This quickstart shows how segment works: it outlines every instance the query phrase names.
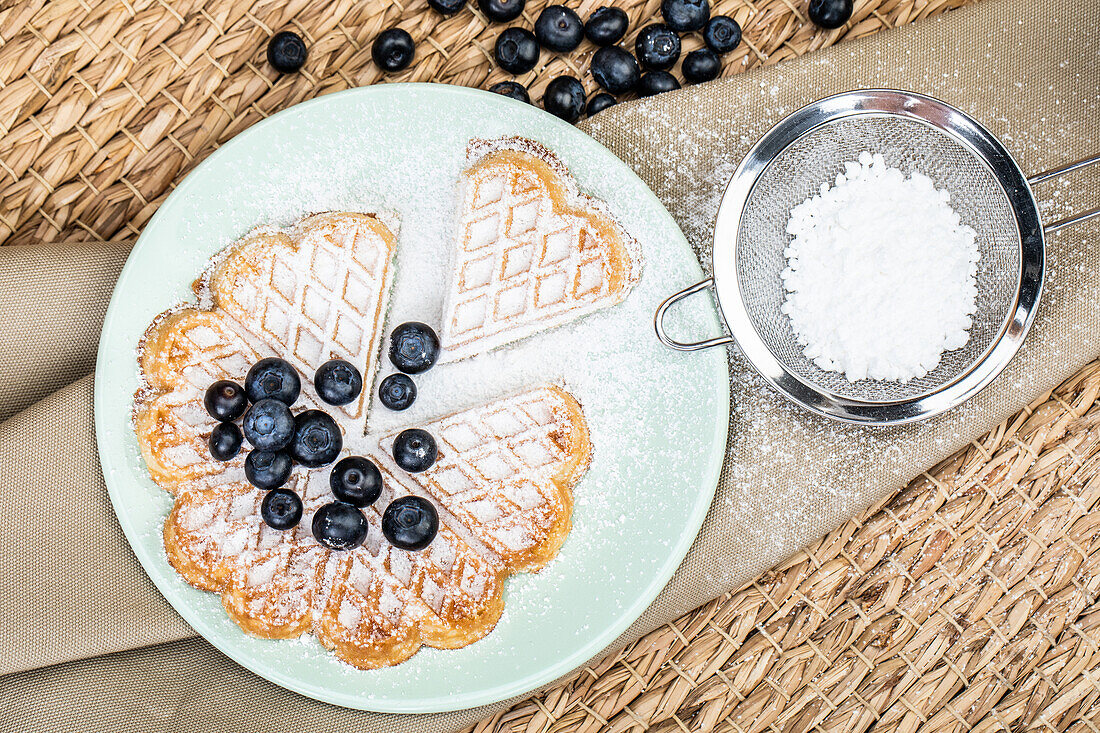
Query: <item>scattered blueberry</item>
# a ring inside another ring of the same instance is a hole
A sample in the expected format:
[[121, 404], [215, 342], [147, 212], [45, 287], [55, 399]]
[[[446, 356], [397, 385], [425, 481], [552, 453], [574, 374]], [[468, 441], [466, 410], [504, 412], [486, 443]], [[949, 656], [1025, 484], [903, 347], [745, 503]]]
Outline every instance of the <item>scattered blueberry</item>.
[[495, 44], [494, 55], [499, 66], [510, 73], [515, 74], [526, 73], [535, 67], [539, 58], [539, 46], [534, 34], [525, 29], [517, 27], [508, 27], [498, 37]]
[[394, 500], [385, 510], [382, 520], [382, 531], [386, 538], [397, 548], [411, 551], [420, 550], [428, 546], [437, 534], [438, 528], [438, 515], [433, 505], [421, 497], [409, 495]]
[[478, 5], [481, 11], [487, 16], [490, 21], [497, 22], [508, 22], [518, 17], [522, 12], [525, 6], [525, 0], [478, 0]]
[[661, 11], [667, 25], [675, 31], [680, 32], [690, 32], [702, 29], [710, 17], [710, 7], [709, 0], [663, 0], [661, 4]]
[[526, 88], [520, 83], [513, 81], [502, 81], [490, 87], [490, 91], [512, 99], [527, 103], [531, 102], [529, 94]]
[[248, 407], [248, 399], [243, 388], [235, 382], [228, 380], [220, 380], [213, 383], [207, 390], [204, 397], [204, 405], [209, 414], [217, 420], [224, 422], [229, 422], [235, 420], [241, 416]]
[[248, 399], [254, 403], [267, 398], [275, 399], [287, 405], [293, 404], [300, 394], [301, 383], [297, 372], [288, 362], [279, 358], [269, 357], [260, 360], [249, 370], [245, 382], [245, 389]]
[[732, 51], [739, 45], [742, 38], [742, 30], [737, 21], [728, 16], [713, 16], [706, 25], [703, 36], [707, 46], [716, 53], [723, 54]]
[[414, 381], [405, 374], [395, 373], [388, 376], [381, 381], [379, 388], [379, 398], [383, 405], [389, 409], [399, 411], [407, 409], [416, 400], [417, 392]]
[[639, 97], [646, 97], [680, 88], [680, 84], [672, 74], [666, 71], [657, 70], [647, 72], [641, 76], [637, 90]]
[[534, 25], [535, 36], [540, 44], [549, 50], [561, 53], [570, 52], [577, 48], [584, 36], [584, 27], [582, 21], [575, 11], [563, 5], [549, 5], [541, 12]]
[[390, 28], [379, 34], [372, 44], [371, 53], [374, 63], [385, 72], [393, 73], [404, 69], [413, 61], [415, 48], [413, 40], [409, 33], [399, 28]]
[[267, 60], [271, 66], [281, 73], [293, 73], [301, 69], [305, 62], [308, 54], [307, 48], [302, 38], [297, 34], [291, 31], [283, 31], [276, 34], [270, 39], [267, 49]]
[[591, 14], [584, 27], [585, 36], [594, 44], [602, 46], [608, 46], [616, 43], [623, 38], [628, 28], [628, 16], [622, 9], [609, 6], [599, 8]]
[[362, 378], [358, 369], [349, 362], [338, 359], [333, 359], [321, 365], [315, 373], [314, 384], [319, 397], [325, 402], [332, 405], [342, 405], [350, 403], [358, 397], [362, 390]]
[[632, 90], [636, 85], [640, 76], [640, 70], [636, 59], [628, 52], [616, 46], [610, 46], [597, 49], [592, 59], [590, 69], [595, 82], [612, 94], [621, 94]]
[[645, 27], [638, 34], [635, 45], [636, 56], [643, 66], [649, 69], [664, 70], [671, 68], [679, 57], [681, 49], [680, 37], [667, 25], [656, 23]]
[[382, 476], [375, 464], [365, 458], [357, 456], [348, 456], [336, 463], [330, 474], [330, 488], [337, 499], [358, 507], [366, 506], [378, 499], [382, 489]]
[[604, 91], [593, 96], [589, 101], [586, 108], [586, 113], [588, 117], [592, 116], [615, 104], [616, 100], [614, 96]]
[[418, 374], [432, 368], [439, 355], [439, 341], [437, 335], [428, 325], [418, 322], [408, 322], [398, 326], [391, 334], [389, 357], [394, 366], [402, 372], [409, 374]]
[[456, 13], [465, 6], [467, 0], [428, 0], [428, 5], [434, 10], [444, 15], [451, 15]]
[[236, 424], [229, 422], [223, 422], [216, 425], [210, 434], [208, 443], [210, 452], [214, 459], [220, 461], [229, 461], [239, 453], [242, 443], [243, 437], [240, 429]]
[[290, 442], [289, 450], [293, 458], [302, 465], [313, 468], [331, 463], [339, 453], [343, 443], [339, 427], [329, 415], [319, 410], [305, 410], [294, 418], [293, 438]]
[[395, 461], [399, 467], [410, 472], [421, 472], [432, 466], [437, 457], [437, 448], [434, 438], [425, 430], [414, 428], [405, 430], [397, 435], [392, 446], [392, 453]]
[[685, 56], [681, 68], [683, 75], [688, 82], [696, 83], [714, 80], [719, 75], [721, 68], [721, 62], [717, 54], [708, 48], [693, 50]]
[[266, 524], [274, 529], [285, 530], [295, 527], [300, 521], [303, 511], [303, 503], [296, 493], [288, 489], [276, 488], [265, 495], [261, 504], [261, 517]]
[[254, 448], [263, 451], [277, 451], [286, 447], [294, 437], [295, 420], [286, 404], [276, 399], [268, 398], [256, 401], [245, 415], [242, 424], [242, 431], [244, 436]]
[[291, 474], [292, 462], [289, 456], [284, 452], [280, 451], [276, 452], [260, 450], [252, 450], [245, 458], [245, 474], [248, 481], [258, 488], [265, 490], [275, 489], [285, 484]]
[[810, 0], [808, 14], [811, 21], [820, 27], [827, 29], [833, 29], [841, 27], [851, 18], [854, 8], [853, 0]]
[[312, 522], [312, 534], [319, 543], [332, 550], [346, 550], [355, 548], [365, 540], [367, 533], [367, 522], [361, 511], [352, 505], [342, 502], [331, 502], [320, 507], [314, 515]]
[[553, 79], [547, 86], [543, 96], [543, 107], [549, 112], [569, 122], [574, 122], [580, 117], [585, 105], [585, 94], [583, 86], [579, 80], [571, 76], [560, 76]]

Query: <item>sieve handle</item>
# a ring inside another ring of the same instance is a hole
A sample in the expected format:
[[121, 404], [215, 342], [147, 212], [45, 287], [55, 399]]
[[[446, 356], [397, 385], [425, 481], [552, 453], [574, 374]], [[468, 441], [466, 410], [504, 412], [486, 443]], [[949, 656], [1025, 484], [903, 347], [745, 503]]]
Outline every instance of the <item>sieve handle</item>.
[[[1033, 186], [1083, 168], [1100, 163], [1100, 155], [1096, 155], [1038, 174], [1028, 178], [1028, 183]], [[1045, 233], [1052, 233], [1062, 228], [1083, 222], [1096, 217], [1100, 216], [1100, 206], [1043, 226]]]
[[733, 339], [727, 335], [696, 342], [690, 342], [686, 343], [677, 341], [668, 336], [664, 329], [664, 318], [667, 311], [673, 304], [689, 296], [713, 286], [713, 278], [708, 278], [674, 294], [661, 303], [656, 312], [654, 323], [657, 336], [662, 343], [670, 348], [680, 351], [696, 351], [727, 344], [733, 343]]

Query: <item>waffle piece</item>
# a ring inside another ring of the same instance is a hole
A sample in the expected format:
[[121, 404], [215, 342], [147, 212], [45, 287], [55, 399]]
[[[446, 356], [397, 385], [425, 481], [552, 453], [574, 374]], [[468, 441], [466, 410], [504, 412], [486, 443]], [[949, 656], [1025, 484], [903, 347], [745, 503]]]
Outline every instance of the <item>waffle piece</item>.
[[452, 515], [457, 525], [471, 529], [476, 542], [485, 546], [512, 570], [537, 571], [556, 555], [571, 527], [572, 487], [587, 469], [592, 449], [581, 409], [575, 399], [560, 387], [549, 386], [448, 416], [422, 426], [437, 441], [438, 459], [427, 471], [404, 475], [390, 456], [395, 433], [381, 440], [377, 462]]
[[304, 389], [312, 390], [312, 377], [319, 366], [331, 358], [342, 358], [354, 364], [363, 376], [365, 387], [357, 401], [341, 407], [327, 407], [333, 413], [342, 413], [359, 434], [364, 431], [371, 384], [378, 362], [380, 336], [390, 283], [395, 242], [393, 233], [375, 216], [342, 212], [319, 214], [305, 218], [290, 230], [265, 229], [257, 231], [218, 255], [194, 287], [196, 292], [241, 325], [241, 335], [255, 345], [264, 344], [289, 361], [302, 375]]
[[[240, 482], [182, 492], [164, 526], [164, 546], [170, 562], [191, 585], [221, 593], [228, 614], [247, 632], [267, 638], [285, 638], [311, 631], [340, 658], [363, 670], [396, 664], [412, 656], [423, 645], [459, 649], [491, 631], [503, 611], [502, 581], [515, 570], [535, 570], [555, 555], [568, 531], [573, 489], [591, 458], [587, 427], [577, 402], [561, 388], [548, 387], [457, 413], [431, 423], [432, 428], [452, 435], [441, 447], [441, 462], [450, 467], [476, 467], [488, 460], [540, 455], [543, 459], [515, 464], [508, 480], [493, 479], [483, 472], [472, 474], [465, 495], [483, 507], [499, 507], [492, 515], [476, 508], [462, 513], [459, 493], [444, 494], [439, 478], [413, 481], [377, 451], [373, 457], [383, 472], [383, 495], [365, 511], [369, 530], [364, 544], [349, 552], [331, 552], [317, 543], [309, 531], [316, 508], [332, 500], [326, 471], [295, 471], [292, 481], [303, 499], [304, 513], [298, 527], [282, 532], [268, 528], [258, 516], [262, 492]], [[380, 512], [395, 498], [411, 492], [429, 496], [440, 512], [440, 532], [426, 549], [415, 553], [395, 548], [382, 536]], [[467, 445], [457, 435], [465, 428], [488, 439], [488, 445]], [[516, 548], [501, 542], [501, 536], [524, 537]]]
[[557, 157], [540, 145], [520, 137], [494, 141], [472, 141], [467, 155], [470, 165], [463, 175], [455, 264], [445, 309], [441, 337], [445, 360], [454, 361], [489, 350], [621, 302], [640, 277], [641, 257], [636, 242], [621, 228], [601, 202], [580, 193], [574, 179]]
[[135, 399], [134, 424], [140, 449], [154, 481], [173, 494], [183, 487], [213, 486], [228, 481], [244, 481], [242, 454], [225, 463], [210, 458], [207, 440], [216, 422], [204, 408], [203, 397], [208, 386], [219, 379], [229, 379], [242, 383], [249, 368], [260, 356], [235, 330], [235, 325], [220, 312], [184, 308], [169, 311], [157, 318], [146, 332], [139, 348], [141, 370], [145, 385]]
[[[213, 487], [229, 481], [243, 481], [243, 454], [224, 464], [210, 457], [207, 442], [215, 423], [201, 403], [206, 390], [217, 379], [230, 379], [242, 384], [250, 366], [260, 358], [271, 356], [289, 357], [302, 376], [301, 406], [322, 408], [340, 418], [345, 434], [362, 435], [377, 357], [395, 242], [391, 231], [374, 216], [351, 213], [327, 213], [307, 217], [290, 230], [264, 229], [256, 231], [216, 255], [194, 287], [200, 298], [200, 307], [178, 306], [158, 316], [148, 329], [138, 348], [143, 386], [135, 397], [134, 424], [142, 454], [155, 482], [176, 494], [183, 488]], [[340, 408], [322, 404], [312, 387], [312, 378], [317, 366], [335, 356], [355, 363], [365, 379], [360, 400]], [[305, 315], [290, 311], [295, 302]], [[283, 344], [296, 344], [293, 355]]]

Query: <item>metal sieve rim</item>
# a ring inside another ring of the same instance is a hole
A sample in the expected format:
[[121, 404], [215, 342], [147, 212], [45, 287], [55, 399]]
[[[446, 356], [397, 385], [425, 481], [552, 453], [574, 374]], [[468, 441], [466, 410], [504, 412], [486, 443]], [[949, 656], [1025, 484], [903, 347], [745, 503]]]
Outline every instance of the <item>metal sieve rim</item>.
[[[965, 402], [990, 383], [1004, 368], [1018, 350], [1034, 318], [1044, 279], [1044, 238], [1039, 211], [1025, 175], [1003, 145], [978, 122], [960, 110], [930, 97], [900, 90], [874, 89], [845, 92], [815, 102], [790, 114], [766, 133], [747, 153], [723, 193], [715, 225], [713, 245], [714, 288], [719, 311], [750, 365], [778, 392], [812, 412], [841, 421], [873, 425], [897, 425], [925, 419]], [[1006, 195], [1015, 220], [1021, 256], [1014, 304], [998, 335], [968, 370], [933, 390], [901, 401], [872, 402], [843, 397], [801, 378], [782, 363], [755, 330], [743, 298], [738, 265], [742, 250], [738, 238], [742, 214], [763, 171], [776, 156], [805, 134], [825, 124], [857, 115], [893, 116], [924, 124], [948, 135], [971, 151], [992, 173]]]

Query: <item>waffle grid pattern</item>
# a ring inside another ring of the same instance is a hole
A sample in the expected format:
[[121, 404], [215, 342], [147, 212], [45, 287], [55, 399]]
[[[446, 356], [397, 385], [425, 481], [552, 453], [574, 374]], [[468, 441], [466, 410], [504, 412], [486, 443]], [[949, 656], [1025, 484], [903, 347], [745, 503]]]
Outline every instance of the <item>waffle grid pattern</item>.
[[[546, 391], [538, 391], [520, 399], [495, 403], [431, 423], [425, 427], [438, 441], [439, 459], [430, 469], [411, 477], [447, 509], [471, 526], [478, 526], [487, 536], [482, 538], [503, 555], [528, 549], [543, 540], [554, 510], [561, 510], [556, 496], [549, 495], [553, 474], [569, 456], [554, 440], [561, 427], [550, 410]], [[495, 491], [486, 490], [521, 472], [524, 479]]]
[[458, 276], [453, 281], [443, 338], [444, 348], [458, 356], [489, 349], [522, 335], [535, 323], [542, 329], [573, 317], [577, 309], [591, 309], [608, 300], [608, 266], [596, 233], [585, 219], [558, 210], [542, 182], [532, 173], [500, 164], [478, 169], [469, 179], [463, 223], [464, 246], [457, 261]]
[[[242, 246], [240, 257], [265, 270], [259, 278], [236, 278], [220, 288], [216, 280], [211, 286], [217, 290], [219, 306], [265, 344], [288, 344], [288, 358], [302, 375], [312, 376], [329, 358], [352, 358], [369, 390], [376, 353], [375, 345], [383, 325], [375, 318], [387, 296], [388, 244], [378, 233], [354, 222], [330, 222], [323, 220], [309, 220], [308, 231], [288, 233], [298, 241], [294, 249], [280, 236], [261, 235]], [[365, 419], [365, 396], [346, 406], [332, 407], [362, 425]], [[270, 249], [273, 256], [258, 257], [249, 250]]]

